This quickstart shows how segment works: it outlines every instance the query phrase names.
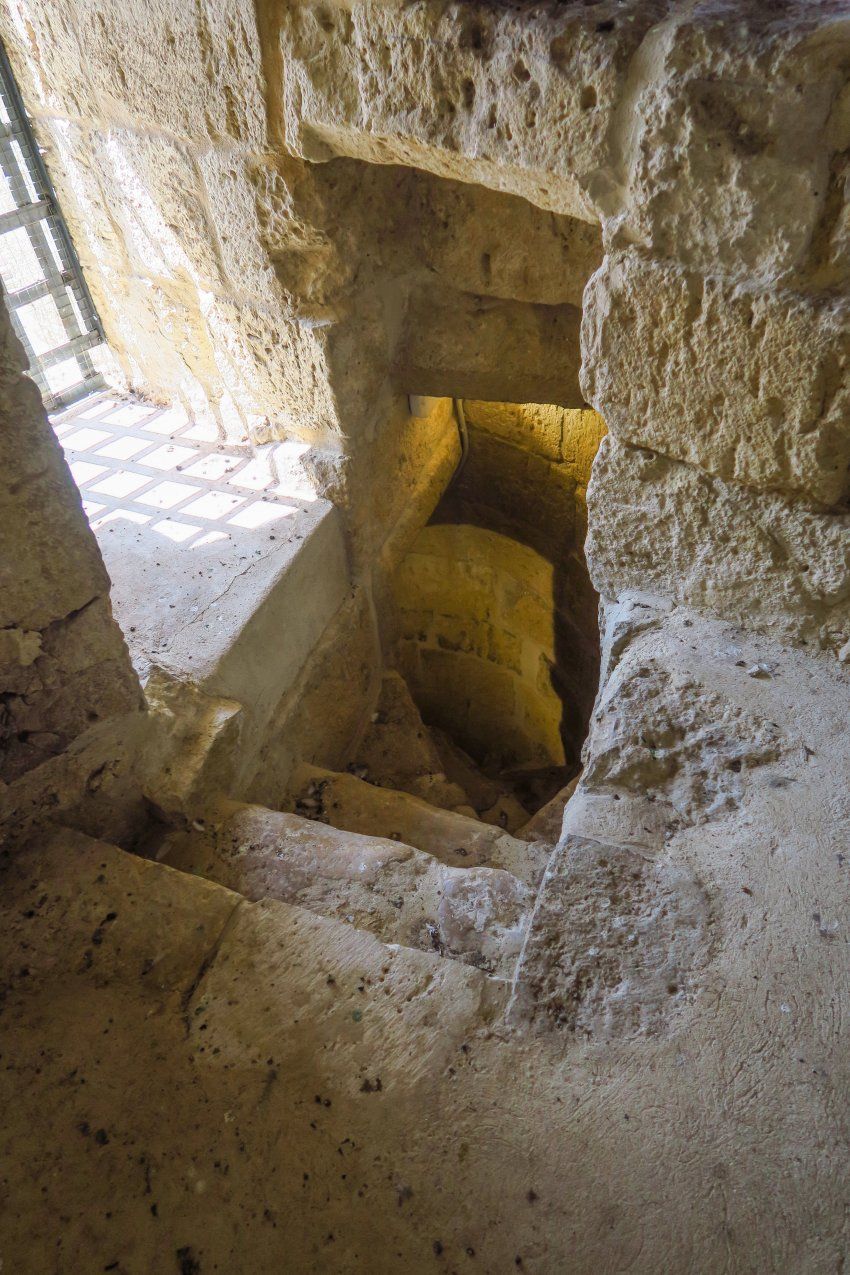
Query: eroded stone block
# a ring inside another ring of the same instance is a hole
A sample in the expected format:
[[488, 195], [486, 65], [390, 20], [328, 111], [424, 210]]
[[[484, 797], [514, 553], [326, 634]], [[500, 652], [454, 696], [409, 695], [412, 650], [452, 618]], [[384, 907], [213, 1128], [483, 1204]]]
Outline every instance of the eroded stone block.
[[761, 493], [712, 477], [695, 468], [607, 438], [601, 444], [588, 492], [590, 527], [586, 548], [591, 577], [600, 594], [615, 599], [624, 589], [654, 593], [776, 635], [840, 651], [850, 637], [850, 515], [821, 514], [773, 493]]
[[775, 489], [831, 506], [848, 492], [850, 387], [846, 384], [850, 356], [850, 309], [843, 298], [757, 290], [689, 273], [631, 252], [609, 258], [588, 286], [582, 332], [584, 389], [614, 434], [626, 442], [651, 448], [722, 477], [761, 489]]
[[596, 186], [599, 205], [613, 215], [609, 231], [624, 230], [623, 241], [641, 243], [696, 270], [764, 281], [787, 277], [806, 266], [810, 244], [822, 214], [830, 152], [847, 148], [847, 125], [840, 98], [848, 45], [847, 28], [821, 7], [795, 2], [780, 10], [755, 0], [736, 6], [734, 22], [729, 9], [719, 5], [676, 6], [651, 31], [630, 66], [615, 126], [616, 143], [628, 175], [626, 191], [606, 189], [607, 171]]
[[800, 743], [762, 715], [712, 691], [707, 684], [678, 670], [667, 671], [657, 658], [650, 657], [613, 674], [600, 697], [586, 748], [587, 763], [581, 780], [585, 791], [651, 793], [654, 800], [669, 803], [684, 822], [703, 822], [717, 815], [740, 807], [743, 791], [754, 769], [780, 760], [795, 747], [799, 755]]
[[286, 137], [289, 148], [313, 160], [344, 154], [380, 163], [401, 163], [522, 195], [541, 207], [593, 220], [587, 186], [610, 157], [610, 126], [628, 64], [648, 28], [663, 12], [663, 5], [631, 3], [625, 5], [561, 6], [556, 10], [495, 8], [474, 4], [444, 8], [429, 3], [402, 9], [368, 2], [345, 8], [292, 7], [283, 16], [284, 98]]
[[266, 134], [266, 115], [257, 24], [253, 5], [240, 0], [223, 8], [207, 1], [189, 7], [167, 0], [141, 6], [128, 6], [121, 0], [109, 0], [96, 6], [80, 5], [71, 0], [32, 4], [14, 0], [3, 33], [9, 37], [11, 57], [34, 112], [92, 118], [120, 126], [128, 124], [203, 140], [235, 139], [262, 147]]
[[553, 403], [566, 407], [580, 407], [585, 402], [578, 381], [580, 358], [579, 341], [580, 313], [573, 305], [551, 306], [505, 301], [448, 290], [413, 290], [395, 360], [395, 381], [399, 389], [418, 394]]
[[637, 1036], [667, 1034], [682, 1024], [684, 1007], [698, 993], [700, 972], [710, 956], [712, 913], [707, 893], [687, 865], [656, 858], [626, 847], [568, 835], [549, 862], [518, 968], [510, 1017], [515, 1027], [540, 1033], [563, 1031], [592, 1039], [615, 1040]]

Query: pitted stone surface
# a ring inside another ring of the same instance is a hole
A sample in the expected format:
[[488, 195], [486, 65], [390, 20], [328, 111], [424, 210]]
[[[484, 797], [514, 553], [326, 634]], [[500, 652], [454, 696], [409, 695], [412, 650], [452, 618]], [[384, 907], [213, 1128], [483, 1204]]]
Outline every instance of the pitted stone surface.
[[850, 638], [850, 516], [842, 513], [823, 514], [774, 494], [758, 493], [742, 485], [713, 478], [698, 468], [673, 461], [658, 453], [625, 445], [609, 437], [601, 443], [588, 492], [589, 531], [586, 549], [592, 582], [604, 597], [615, 598], [628, 591], [643, 591], [712, 613], [774, 635], [841, 653]]
[[560, 845], [545, 875], [515, 979], [512, 1021], [522, 1029], [566, 1031], [592, 1039], [611, 1040], [647, 1034], [664, 1034], [682, 1026], [686, 1006], [699, 989], [699, 973], [709, 958], [712, 915], [707, 893], [688, 866], [656, 858], [633, 849], [570, 836]]
[[846, 426], [850, 395], [846, 382], [850, 348], [850, 309], [843, 298], [733, 286], [717, 277], [691, 274], [632, 252], [610, 257], [588, 286], [583, 332], [584, 390], [618, 438], [702, 468], [709, 473], [759, 489], [776, 489], [826, 506], [847, 497], [850, 433]]
[[[615, 671], [601, 694], [587, 747], [588, 763], [581, 778], [584, 791], [625, 791], [653, 793], [653, 798], [670, 804], [682, 820], [699, 822], [740, 806], [743, 788], [755, 768], [778, 762], [794, 748], [798, 757], [803, 745], [760, 714], [713, 692], [706, 683], [680, 671], [668, 672], [656, 658]], [[751, 666], [751, 677], [771, 676], [769, 666]]]

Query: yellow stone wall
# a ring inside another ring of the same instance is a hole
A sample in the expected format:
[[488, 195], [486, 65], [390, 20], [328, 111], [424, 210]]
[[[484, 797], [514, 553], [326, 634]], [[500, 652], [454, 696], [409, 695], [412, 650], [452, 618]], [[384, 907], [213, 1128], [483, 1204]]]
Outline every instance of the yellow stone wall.
[[424, 529], [395, 576], [395, 600], [398, 612], [397, 660], [426, 719], [448, 731], [468, 751], [482, 759], [497, 753], [501, 765], [533, 761], [543, 764], [561, 764], [565, 758], [560, 736], [561, 703], [547, 675], [554, 660], [553, 568], [539, 554], [500, 534], [470, 526], [436, 525]]

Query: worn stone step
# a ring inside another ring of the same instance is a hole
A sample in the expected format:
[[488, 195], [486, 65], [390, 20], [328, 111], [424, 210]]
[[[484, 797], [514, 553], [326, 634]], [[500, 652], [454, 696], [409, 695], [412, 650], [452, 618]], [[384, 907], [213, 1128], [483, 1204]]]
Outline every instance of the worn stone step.
[[581, 772], [544, 805], [524, 824], [517, 831], [517, 836], [533, 841], [542, 841], [554, 846], [561, 838], [565, 807], [575, 792], [581, 778]]
[[551, 846], [541, 839], [533, 844], [517, 838], [500, 828], [465, 815], [439, 808], [406, 792], [381, 788], [352, 776], [304, 764], [297, 769], [292, 782], [292, 810], [304, 817], [357, 833], [399, 841], [428, 853], [451, 867], [466, 868], [485, 866], [504, 869], [530, 887], [539, 883], [551, 853]]
[[355, 776], [386, 788], [406, 791], [444, 809], [462, 809], [467, 813], [474, 813], [469, 797], [461, 784], [447, 777], [438, 750], [411, 697], [406, 683], [399, 673], [389, 669], [383, 676], [380, 695], [370, 724], [353, 749], [349, 769]]
[[493, 824], [513, 833], [528, 820], [528, 811], [506, 785], [485, 774], [473, 759], [445, 732], [432, 726], [430, 733], [439, 757], [441, 767], [448, 779], [457, 784], [467, 793], [469, 802], [479, 819], [486, 823]]
[[210, 879], [254, 901], [267, 898], [298, 905], [325, 917], [347, 922], [372, 933], [386, 943], [434, 951], [501, 977], [510, 977], [519, 954], [533, 900], [533, 891], [506, 870], [488, 867], [454, 868], [418, 849], [398, 841], [347, 832], [297, 815], [223, 800], [209, 810], [206, 818], [168, 835], [156, 857], [163, 863]]

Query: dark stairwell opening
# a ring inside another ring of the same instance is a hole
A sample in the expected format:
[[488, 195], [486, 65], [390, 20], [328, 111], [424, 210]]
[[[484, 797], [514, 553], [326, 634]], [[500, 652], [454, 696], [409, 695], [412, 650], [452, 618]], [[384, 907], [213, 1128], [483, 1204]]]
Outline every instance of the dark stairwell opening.
[[597, 412], [544, 405], [464, 400], [455, 404], [466, 438], [465, 457], [429, 522], [412, 545], [394, 578], [394, 658], [427, 725], [461, 748], [486, 773], [510, 790], [531, 814], [578, 774], [583, 742], [599, 679], [598, 597], [590, 582], [583, 551], [586, 528], [585, 492], [592, 462], [605, 427]]

